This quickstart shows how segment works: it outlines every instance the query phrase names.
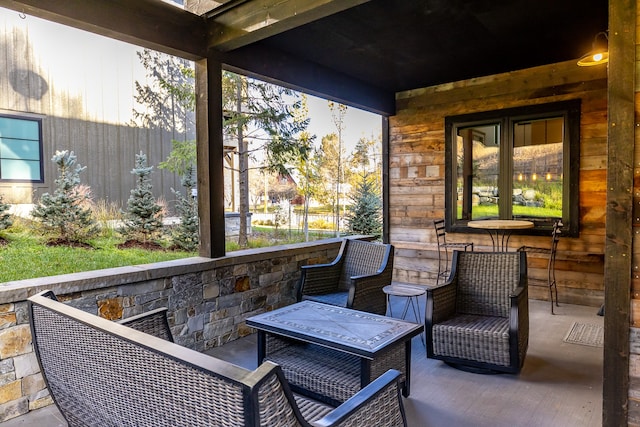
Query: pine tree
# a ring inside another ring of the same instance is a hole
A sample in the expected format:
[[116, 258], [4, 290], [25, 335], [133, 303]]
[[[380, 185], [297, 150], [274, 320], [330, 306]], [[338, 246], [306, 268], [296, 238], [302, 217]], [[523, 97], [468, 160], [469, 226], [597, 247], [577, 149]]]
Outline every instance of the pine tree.
[[198, 249], [199, 243], [199, 222], [197, 202], [197, 198], [192, 196], [192, 192], [195, 185], [193, 178], [193, 167], [189, 166], [181, 181], [182, 185], [185, 189], [185, 195], [178, 191], [172, 190], [177, 199], [176, 210], [180, 217], [180, 222], [177, 226], [173, 234], [173, 244], [187, 251], [194, 251]]
[[153, 167], [147, 165], [147, 157], [142, 151], [136, 155], [135, 166], [131, 173], [136, 176], [136, 187], [132, 189], [127, 204], [127, 212], [125, 212], [125, 224], [123, 232], [129, 237], [129, 240], [136, 240], [144, 243], [152, 239], [163, 228], [162, 217], [162, 207], [158, 205], [152, 193], [152, 185], [150, 181], [150, 177]]
[[80, 173], [87, 168], [75, 163], [77, 159], [73, 151], [57, 151], [51, 159], [58, 167], [59, 176], [55, 181], [56, 188], [53, 195], [47, 193], [43, 194], [39, 202], [30, 213], [34, 218], [39, 219], [44, 226], [49, 230], [57, 233], [60, 242], [79, 242], [96, 233], [97, 228], [93, 219], [91, 210], [87, 205], [89, 198], [88, 193], [80, 191]]
[[362, 172], [354, 190], [349, 197], [352, 201], [347, 218], [348, 229], [351, 233], [371, 235], [378, 237], [382, 235], [381, 201], [379, 187], [375, 175], [369, 172]]
[[8, 228], [13, 224], [12, 215], [8, 212], [10, 205], [4, 202], [2, 196], [0, 194], [0, 231]]

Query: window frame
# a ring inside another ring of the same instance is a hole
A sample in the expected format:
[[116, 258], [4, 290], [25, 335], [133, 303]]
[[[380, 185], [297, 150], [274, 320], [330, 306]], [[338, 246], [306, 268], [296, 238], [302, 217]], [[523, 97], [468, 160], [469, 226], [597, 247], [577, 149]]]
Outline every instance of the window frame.
[[[2, 177], [2, 169], [0, 164], [0, 183], [44, 183], [45, 178], [44, 175], [43, 148], [43, 135], [42, 126], [43, 122], [42, 118], [23, 115], [17, 115], [0, 113], [0, 118], [6, 118], [16, 120], [24, 120], [34, 122], [36, 122], [38, 127], [38, 138], [39, 160], [39, 169], [40, 179], [11, 179]], [[3, 158], [0, 151], [0, 160]]]
[[[473, 229], [467, 226], [468, 220], [457, 219], [455, 214], [456, 202], [457, 161], [453, 151], [458, 129], [490, 123], [498, 123], [500, 127], [500, 166], [499, 185], [504, 186], [507, 179], [511, 180], [513, 168], [513, 125], [518, 122], [556, 117], [563, 117], [565, 121], [563, 149], [563, 199], [562, 220], [564, 224], [563, 235], [573, 237], [579, 236], [579, 197], [580, 129], [581, 99], [572, 100], [503, 109], [445, 117], [445, 219], [447, 232], [477, 233], [477, 229]], [[549, 221], [533, 221], [535, 226], [531, 229], [517, 231], [517, 234], [534, 235], [548, 235], [554, 224]], [[501, 215], [504, 209], [500, 209]]]

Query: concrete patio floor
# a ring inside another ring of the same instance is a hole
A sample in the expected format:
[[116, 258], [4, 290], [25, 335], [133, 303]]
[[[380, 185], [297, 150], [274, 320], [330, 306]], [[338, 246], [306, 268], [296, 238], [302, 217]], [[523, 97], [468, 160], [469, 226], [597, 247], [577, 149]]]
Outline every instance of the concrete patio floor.
[[[459, 371], [439, 361], [427, 359], [424, 345], [418, 336], [412, 340], [411, 396], [403, 400], [409, 426], [422, 427], [554, 427], [593, 427], [602, 425], [602, 374], [603, 352], [601, 348], [562, 342], [573, 322], [603, 325], [603, 318], [596, 315], [598, 308], [563, 304], [551, 316], [548, 302], [530, 300], [530, 342], [527, 357], [521, 374], [517, 376], [503, 374], [483, 375]], [[255, 334], [207, 352], [212, 355], [251, 369], [257, 366]], [[50, 427], [68, 425], [54, 406], [50, 406], [0, 424], [3, 427], [29, 426]], [[394, 314], [401, 313], [401, 300], [392, 299]], [[424, 314], [424, 300], [420, 311]], [[407, 316], [411, 319], [411, 308]]]

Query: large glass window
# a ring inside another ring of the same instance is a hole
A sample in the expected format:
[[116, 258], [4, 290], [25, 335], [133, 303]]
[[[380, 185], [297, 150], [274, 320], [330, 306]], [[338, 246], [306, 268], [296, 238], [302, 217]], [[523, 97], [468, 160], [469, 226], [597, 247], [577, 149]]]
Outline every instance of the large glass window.
[[447, 191], [446, 210], [447, 224], [450, 230], [464, 231], [468, 220], [487, 219], [526, 219], [534, 222], [535, 226], [531, 234], [545, 233], [557, 218], [563, 220], [567, 235], [578, 235], [578, 199], [579, 129], [580, 101], [570, 101], [522, 108], [487, 112], [445, 118], [447, 163], [446, 187]]
[[10, 116], [0, 116], [0, 181], [42, 182], [43, 178], [42, 161], [41, 121], [39, 119], [21, 118]]

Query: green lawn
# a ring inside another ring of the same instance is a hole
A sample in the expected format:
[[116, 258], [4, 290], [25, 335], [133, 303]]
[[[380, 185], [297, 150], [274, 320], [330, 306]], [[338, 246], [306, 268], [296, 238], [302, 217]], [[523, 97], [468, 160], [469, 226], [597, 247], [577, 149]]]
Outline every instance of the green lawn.
[[[562, 210], [542, 207], [528, 207], [515, 205], [517, 206], [513, 206], [513, 216], [522, 217], [520, 216], [535, 218], [562, 218]], [[473, 206], [473, 219], [493, 217], [498, 217], [498, 209], [497, 205], [480, 205], [478, 206]], [[458, 206], [458, 217], [461, 217], [462, 208]]]
[[47, 246], [41, 238], [36, 237], [25, 231], [14, 233], [4, 231], [2, 235], [9, 243], [0, 247], [0, 283], [17, 280], [115, 267], [151, 263], [194, 256], [198, 253], [178, 251], [152, 251], [137, 249], [119, 249], [115, 246], [122, 241], [111, 238], [101, 238], [90, 241], [94, 249], [76, 248], [65, 246]]
[[[33, 234], [27, 228], [18, 227], [15, 231], [11, 229], [1, 232], [0, 237], [6, 238], [7, 244], [0, 246], [0, 283], [17, 280], [117, 267], [152, 263], [195, 256], [198, 252], [191, 252], [164, 250], [118, 249], [117, 245], [123, 241], [112, 237], [103, 237], [90, 240], [92, 249], [63, 246], [46, 246], [46, 239]], [[253, 234], [249, 239], [249, 249], [304, 241], [304, 234], [296, 230], [280, 229], [276, 231], [273, 227], [257, 227], [253, 226]], [[310, 240], [316, 240], [333, 236], [333, 232], [314, 231], [309, 233]], [[240, 249], [236, 239], [229, 239], [226, 243], [226, 251], [229, 252]]]

